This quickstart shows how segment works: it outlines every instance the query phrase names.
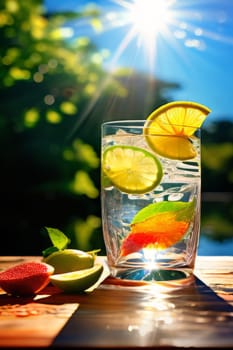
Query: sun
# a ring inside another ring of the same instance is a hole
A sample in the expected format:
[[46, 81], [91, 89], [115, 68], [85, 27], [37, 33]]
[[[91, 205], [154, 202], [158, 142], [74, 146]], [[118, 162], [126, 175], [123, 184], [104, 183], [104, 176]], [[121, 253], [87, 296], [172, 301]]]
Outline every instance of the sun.
[[124, 10], [122, 17], [124, 25], [128, 26], [129, 30], [124, 39], [121, 46], [119, 48], [119, 54], [123, 51], [133, 39], [136, 39], [138, 47], [144, 47], [147, 56], [149, 60], [149, 65], [153, 70], [153, 61], [156, 56], [156, 50], [157, 40], [159, 35], [164, 36], [168, 35], [169, 29], [168, 29], [173, 20], [174, 14], [174, 10], [172, 7], [176, 0], [111, 0], [121, 6]]
[[173, 1], [159, 0], [135, 0], [130, 4], [128, 13], [129, 17], [129, 22], [131, 22], [134, 30], [137, 35], [147, 42], [151, 42], [151, 40], [156, 39], [156, 37], [160, 32], [164, 31], [172, 16], [172, 12], [170, 11], [170, 7]]

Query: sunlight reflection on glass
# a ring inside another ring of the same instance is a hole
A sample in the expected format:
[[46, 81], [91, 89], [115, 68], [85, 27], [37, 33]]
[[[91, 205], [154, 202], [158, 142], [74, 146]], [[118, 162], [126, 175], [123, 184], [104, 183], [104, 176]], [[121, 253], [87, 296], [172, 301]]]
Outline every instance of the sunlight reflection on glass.
[[153, 269], [155, 267], [156, 263], [157, 252], [156, 249], [151, 249], [145, 248], [143, 249], [143, 253], [145, 260], [146, 264], [146, 268], [149, 270]]

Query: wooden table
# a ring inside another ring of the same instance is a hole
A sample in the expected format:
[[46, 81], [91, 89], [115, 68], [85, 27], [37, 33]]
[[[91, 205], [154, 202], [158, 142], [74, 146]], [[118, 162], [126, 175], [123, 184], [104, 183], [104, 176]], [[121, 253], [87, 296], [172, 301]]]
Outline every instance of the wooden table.
[[[146, 291], [136, 287], [124, 287], [108, 283], [109, 279], [105, 280], [106, 275], [102, 276], [104, 280], [94, 291], [78, 295], [66, 295], [50, 285], [34, 298], [17, 298], [6, 295], [2, 290], [0, 297], [0, 348], [52, 348], [56, 349], [67, 348], [134, 348], [141, 347], [169, 349], [174, 348], [214, 348], [233, 348], [233, 256], [226, 257], [198, 257], [195, 270], [196, 280], [192, 286], [170, 292], [153, 291]], [[0, 257], [0, 270], [26, 260], [40, 260], [40, 257]]]

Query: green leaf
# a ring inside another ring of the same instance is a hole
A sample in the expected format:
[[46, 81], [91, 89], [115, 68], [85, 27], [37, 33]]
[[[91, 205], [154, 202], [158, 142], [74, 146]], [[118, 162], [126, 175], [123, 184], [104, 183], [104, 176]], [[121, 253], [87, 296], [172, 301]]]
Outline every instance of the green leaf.
[[157, 203], [153, 203], [145, 207], [136, 214], [131, 223], [132, 224], [138, 223], [144, 221], [149, 218], [154, 216], [157, 214], [168, 212], [172, 212], [177, 215], [176, 216], [176, 221], [188, 220], [192, 217], [194, 212], [195, 204], [194, 200], [191, 202], [175, 202], [165, 201]]
[[70, 240], [63, 232], [58, 229], [49, 227], [45, 227], [48, 232], [48, 234], [53, 245], [55, 247], [59, 250], [61, 250], [65, 249], [70, 242]]
[[51, 247], [49, 247], [42, 251], [42, 256], [45, 257], [46, 257], [52, 254], [54, 252], [59, 250], [55, 247], [53, 246]]

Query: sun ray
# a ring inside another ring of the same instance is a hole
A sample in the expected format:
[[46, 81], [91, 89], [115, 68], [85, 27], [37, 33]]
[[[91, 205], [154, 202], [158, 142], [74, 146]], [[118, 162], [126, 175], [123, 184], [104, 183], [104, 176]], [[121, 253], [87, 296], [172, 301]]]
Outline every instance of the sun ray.
[[137, 48], [144, 46], [149, 60], [150, 69], [153, 70], [153, 60], [156, 55], [156, 45], [157, 35], [165, 30], [167, 26], [172, 17], [172, 11], [170, 11], [170, 7], [174, 2], [176, 0], [133, 0], [129, 1], [121, 0], [111, 0], [122, 7], [124, 11], [118, 14], [123, 18], [122, 23], [131, 28], [129, 30], [131, 39], [135, 38], [137, 42]]
[[[177, 59], [190, 69], [190, 53], [194, 51], [207, 51], [211, 41], [227, 45], [233, 45], [233, 36], [222, 35], [221, 26], [226, 25], [230, 25], [231, 21], [230, 11], [226, 10], [232, 7], [227, 0], [223, 0], [220, 2], [213, 0], [207, 0], [205, 4], [200, 0], [162, 0], [110, 0], [114, 6], [102, 8], [104, 9], [101, 19], [103, 22], [103, 33], [112, 31], [114, 36], [115, 30], [119, 30], [122, 36], [118, 45], [114, 50], [112, 57], [106, 63], [109, 74], [96, 94], [92, 99], [77, 123], [75, 130], [88, 120], [90, 112], [95, 106], [101, 94], [110, 80], [112, 74], [117, 66], [122, 65], [121, 60], [122, 56], [126, 53], [131, 53], [134, 60], [138, 51], [139, 54], [143, 50], [148, 61], [146, 68], [152, 76], [155, 74], [155, 70], [157, 58], [163, 56], [163, 49], [165, 46], [176, 53]], [[128, 60], [128, 64], [133, 67], [133, 63]], [[131, 44], [135, 44], [133, 50]]]

